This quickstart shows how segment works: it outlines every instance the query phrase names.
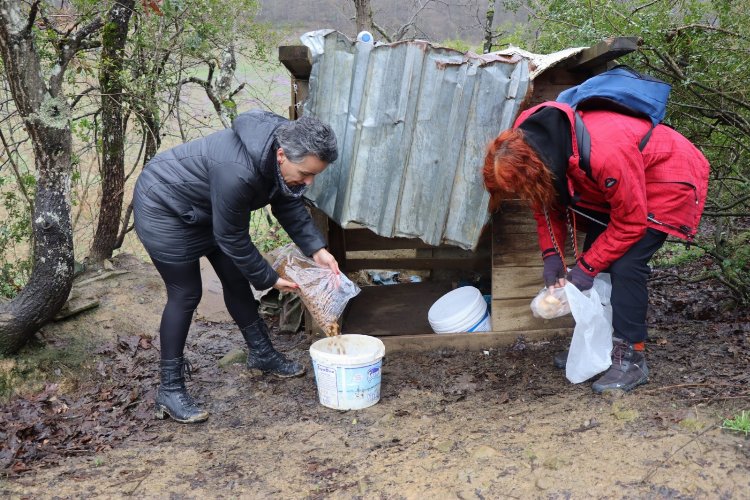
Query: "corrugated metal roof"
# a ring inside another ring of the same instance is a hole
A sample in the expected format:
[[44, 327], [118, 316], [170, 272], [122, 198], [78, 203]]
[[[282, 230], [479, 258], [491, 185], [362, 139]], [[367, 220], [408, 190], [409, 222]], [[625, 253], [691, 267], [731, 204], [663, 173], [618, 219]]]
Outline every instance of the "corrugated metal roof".
[[360, 224], [385, 237], [417, 237], [429, 244], [447, 243], [467, 249], [474, 248], [487, 219], [488, 195], [483, 188], [481, 169], [487, 143], [500, 131], [511, 126], [530, 85], [528, 60], [514, 55], [475, 56], [417, 41], [374, 46], [352, 41], [339, 32], [321, 31], [307, 34], [301, 38], [313, 54], [309, 96], [304, 105], [304, 113], [316, 116], [331, 124], [337, 134], [340, 156], [336, 163], [318, 176], [306, 196], [330, 217], [344, 227], [351, 222]]

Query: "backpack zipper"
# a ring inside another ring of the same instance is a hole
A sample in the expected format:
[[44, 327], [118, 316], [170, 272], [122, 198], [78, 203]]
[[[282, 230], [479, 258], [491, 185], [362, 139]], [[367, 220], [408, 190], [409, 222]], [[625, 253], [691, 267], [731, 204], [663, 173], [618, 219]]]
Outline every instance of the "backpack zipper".
[[[647, 215], [647, 220], [655, 224], [673, 229], [682, 233], [691, 241], [694, 239], [692, 228], [686, 225], [677, 226], [657, 220], [652, 212]], [[607, 228], [608, 224], [571, 207], [568, 209], [581, 216]]]
[[648, 213], [647, 220], [655, 224], [666, 227], [680, 232], [684, 234], [690, 242], [694, 239], [693, 231], [689, 226], [685, 225], [676, 226], [671, 224], [660, 221], [655, 218], [654, 214]]

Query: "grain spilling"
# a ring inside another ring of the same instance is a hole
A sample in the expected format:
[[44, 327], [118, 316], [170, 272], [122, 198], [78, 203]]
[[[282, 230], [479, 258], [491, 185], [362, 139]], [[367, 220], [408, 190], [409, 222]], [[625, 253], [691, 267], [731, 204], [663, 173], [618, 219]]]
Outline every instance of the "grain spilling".
[[303, 255], [297, 247], [291, 244], [283, 248], [275, 262], [274, 267], [280, 277], [296, 283], [299, 287], [298, 292], [303, 303], [315, 321], [323, 330], [328, 337], [340, 335], [338, 320], [349, 300], [359, 293], [360, 289], [342, 273], [337, 275], [329, 269], [318, 266], [313, 260]]

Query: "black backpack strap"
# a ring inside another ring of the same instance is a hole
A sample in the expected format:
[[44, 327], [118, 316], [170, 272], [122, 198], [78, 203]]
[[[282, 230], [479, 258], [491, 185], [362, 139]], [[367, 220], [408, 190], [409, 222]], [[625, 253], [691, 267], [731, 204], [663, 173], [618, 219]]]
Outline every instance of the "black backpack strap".
[[579, 156], [579, 166], [585, 173], [587, 177], [593, 180], [590, 163], [591, 141], [588, 131], [579, 113], [574, 109], [575, 122], [574, 126]]
[[[574, 108], [575, 124], [575, 131], [579, 155], [579, 167], [585, 172], [586, 176], [593, 180], [590, 163], [591, 141], [590, 136], [586, 127], [580, 115]], [[644, 135], [639, 144], [639, 151], [643, 152], [652, 135], [655, 125], [652, 125], [651, 129]]]
[[651, 129], [645, 135], [641, 140], [639, 144], [639, 151], [643, 152], [644, 149], [649, 141], [653, 131], [656, 125], [652, 125]]

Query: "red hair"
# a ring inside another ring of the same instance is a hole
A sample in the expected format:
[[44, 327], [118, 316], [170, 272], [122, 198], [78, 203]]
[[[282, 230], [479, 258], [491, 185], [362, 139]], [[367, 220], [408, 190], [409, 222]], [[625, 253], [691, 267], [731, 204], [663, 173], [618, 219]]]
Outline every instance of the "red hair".
[[550, 207], [556, 203], [556, 196], [552, 175], [532, 147], [524, 140], [522, 131], [517, 129], [508, 129], [502, 133], [489, 144], [483, 167], [483, 174], [485, 187], [490, 194], [490, 210], [494, 212], [498, 209], [503, 199], [520, 198], [530, 203], [532, 207], [540, 210], [545, 207]]

